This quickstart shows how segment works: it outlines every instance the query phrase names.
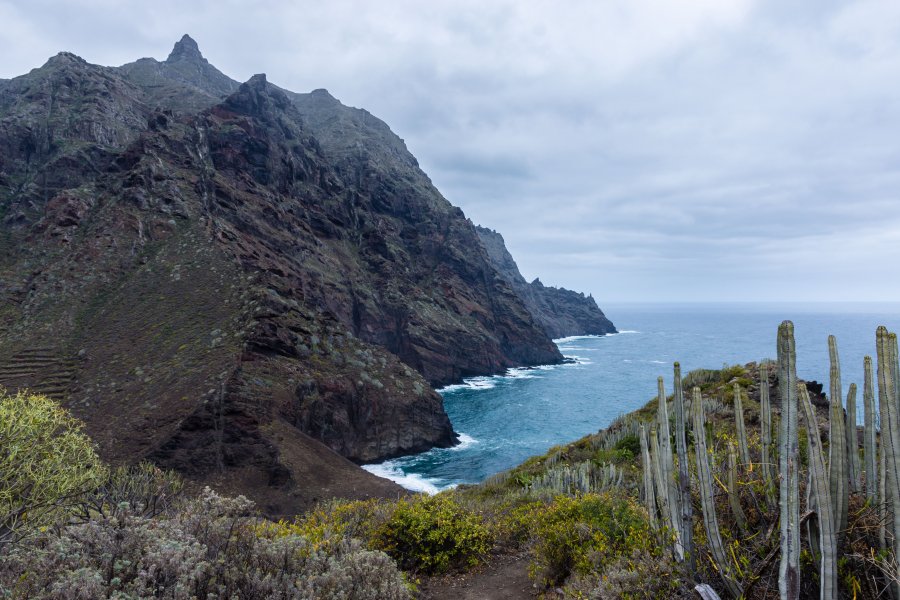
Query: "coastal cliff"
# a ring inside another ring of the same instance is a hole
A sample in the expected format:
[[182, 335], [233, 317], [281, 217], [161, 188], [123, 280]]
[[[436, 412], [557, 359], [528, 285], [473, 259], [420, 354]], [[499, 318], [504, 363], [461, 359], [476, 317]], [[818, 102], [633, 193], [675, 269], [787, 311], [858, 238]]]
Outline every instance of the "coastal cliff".
[[346, 463], [369, 462], [455, 443], [456, 436], [434, 387], [516, 366], [561, 362], [562, 356], [512, 283], [498, 273], [474, 226], [435, 189], [401, 139], [369, 112], [344, 106], [324, 90], [299, 95], [280, 89], [260, 74], [239, 85], [210, 65], [187, 35], [163, 62], [148, 58], [116, 68], [93, 65], [70, 53], [61, 53], [36, 70], [0, 84], [0, 385], [13, 389], [28, 387], [61, 401], [83, 420], [105, 458], [117, 463], [149, 459], [198, 481], [266, 499], [269, 511], [290, 510], [328, 494], [358, 497], [396, 493], [398, 489]]
[[603, 335], [616, 332], [616, 328], [598, 306], [592, 296], [562, 288], [544, 286], [538, 278], [529, 284], [521, 274], [515, 261], [506, 247], [502, 235], [492, 229], [476, 226], [478, 236], [496, 270], [512, 287], [535, 319], [544, 329], [548, 336], [554, 339], [577, 335]]

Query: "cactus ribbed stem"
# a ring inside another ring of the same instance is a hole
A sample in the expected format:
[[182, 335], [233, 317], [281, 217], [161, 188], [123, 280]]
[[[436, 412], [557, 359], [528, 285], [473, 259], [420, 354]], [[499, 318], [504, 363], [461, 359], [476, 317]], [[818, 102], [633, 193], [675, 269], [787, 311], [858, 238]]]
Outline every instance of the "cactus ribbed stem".
[[856, 403], [857, 387], [855, 383], [851, 383], [848, 390], [847, 401], [846, 425], [847, 437], [848, 471], [850, 486], [850, 491], [855, 492], [859, 490], [860, 472], [861, 470], [859, 452], [859, 446]]
[[653, 428], [650, 432], [651, 458], [653, 469], [654, 479], [656, 490], [656, 498], [659, 508], [662, 526], [669, 531], [673, 531], [673, 526], [671, 520], [671, 511], [668, 499], [668, 484], [665, 478], [663, 467], [663, 461], [659, 444], [657, 431]]
[[744, 418], [742, 395], [742, 391], [740, 385], [735, 383], [733, 387], [736, 430], [741, 463], [746, 467], [751, 464], [751, 462]]
[[829, 458], [828, 465], [831, 497], [834, 503], [833, 510], [835, 521], [835, 530], [839, 533], [846, 529], [848, 516], [848, 486], [846, 432], [844, 411], [842, 401], [842, 391], [840, 365], [835, 336], [831, 335], [828, 340], [830, 363], [830, 407], [829, 430]]
[[705, 417], [703, 403], [699, 387], [694, 387], [692, 391], [692, 407], [694, 430], [694, 444], [696, 456], [697, 469], [704, 524], [712, 557], [723, 580], [730, 593], [736, 598], [740, 598], [743, 590], [732, 574], [731, 564], [723, 544], [716, 515], [713, 491], [713, 481], [706, 442], [705, 427]]
[[819, 532], [818, 543], [821, 552], [820, 573], [820, 600], [836, 600], [838, 596], [837, 539], [834, 523], [837, 521], [832, 513], [833, 502], [830, 496], [830, 486], [820, 439], [818, 423], [805, 385], [800, 384], [798, 388], [800, 400], [805, 416], [809, 455], [809, 467], [811, 494], [815, 499]]
[[799, 462], [797, 385], [796, 366], [796, 353], [792, 322], [786, 320], [779, 326], [777, 344], [779, 375], [779, 388], [781, 399], [781, 431], [779, 441], [779, 466], [781, 478], [779, 495], [781, 560], [779, 570], [779, 591], [781, 600], [797, 600], [799, 596], [799, 558], [801, 547], [799, 524]]
[[[900, 444], [900, 426], [894, 377], [897, 370], [894, 364], [896, 360], [896, 336], [892, 344], [891, 336], [883, 326], [876, 331], [877, 363], [879, 398], [882, 409], [881, 443], [885, 469], [885, 492], [882, 498], [882, 503], [887, 509], [886, 519], [888, 529], [886, 537], [894, 540], [894, 556], [900, 556], [900, 537], [895, 534], [900, 531], [900, 511], [897, 506], [900, 501], [900, 454], [897, 449]], [[900, 576], [899, 572], [894, 576]]]
[[683, 549], [689, 572], [693, 572], [695, 567], [692, 535], [693, 531], [693, 508], [690, 490], [689, 462], [687, 452], [685, 413], [683, 389], [680, 363], [674, 362], [674, 385], [675, 437], [675, 443], [678, 460], [678, 472], [679, 504], [681, 511], [681, 519], [680, 517]]
[[640, 441], [643, 471], [643, 478], [644, 496], [650, 518], [651, 525], [654, 530], [659, 526], [657, 514], [656, 502], [654, 486], [653, 465], [649, 452], [648, 435], [645, 427], [642, 423], [640, 427]]
[[747, 532], [747, 519], [740, 502], [740, 494], [737, 487], [737, 453], [734, 442], [729, 442], [727, 458], [728, 463], [727, 480], [727, 490], [729, 505], [736, 522], [742, 533]]
[[761, 455], [763, 479], [766, 491], [766, 497], [770, 510], [774, 510], [776, 503], [774, 489], [774, 470], [772, 462], [772, 423], [771, 404], [769, 395], [768, 370], [766, 363], [761, 362], [759, 366], [760, 413], [761, 427]]
[[669, 517], [675, 538], [674, 550], [676, 559], [680, 562], [684, 560], [684, 551], [682, 543], [681, 511], [679, 507], [680, 496], [674, 474], [674, 461], [670, 435], [670, 429], [668, 409], [663, 377], [659, 376], [658, 381], [658, 397], [659, 443], [661, 454], [660, 458], [667, 502], [670, 513]]
[[863, 391], [864, 413], [864, 448], [865, 470], [865, 486], [867, 499], [874, 504], [878, 504], [878, 488], [876, 436], [874, 390], [872, 366], [872, 360], [870, 356], [864, 356], [864, 382]]

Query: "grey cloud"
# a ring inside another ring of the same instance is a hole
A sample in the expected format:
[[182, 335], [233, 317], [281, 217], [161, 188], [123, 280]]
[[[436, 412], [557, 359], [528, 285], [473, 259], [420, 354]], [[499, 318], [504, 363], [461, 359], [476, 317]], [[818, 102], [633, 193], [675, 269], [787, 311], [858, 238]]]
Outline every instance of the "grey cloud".
[[900, 297], [900, 277], [884, 277], [885, 265], [900, 265], [900, 85], [900, 6], [893, 0], [794, 2], [735, 0], [572, 2], [550, 8], [543, 2], [458, 0], [318, 3], [268, 0], [250, 5], [236, 1], [122, 3], [103, 0], [0, 2], [2, 77], [16, 76], [66, 48], [98, 63], [119, 64], [147, 54], [163, 59], [181, 34], [189, 31], [210, 61], [237, 80], [265, 70], [272, 81], [300, 92], [324, 86], [346, 104], [367, 108], [403, 137], [437, 187], [473, 220], [501, 231], [525, 275], [607, 299], [888, 300]]

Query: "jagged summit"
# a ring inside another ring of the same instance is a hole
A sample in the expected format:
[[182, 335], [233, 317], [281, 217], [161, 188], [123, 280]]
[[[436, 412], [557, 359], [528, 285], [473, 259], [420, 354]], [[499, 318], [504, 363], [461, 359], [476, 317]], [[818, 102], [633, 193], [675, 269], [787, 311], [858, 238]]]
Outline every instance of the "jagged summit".
[[63, 51], [48, 59], [44, 66], [48, 66], [79, 65], [86, 65], [87, 63], [84, 59], [71, 52]]
[[196, 41], [186, 33], [174, 46], [166, 61], [167, 63], [171, 63], [181, 61], [206, 61], [202, 54]]

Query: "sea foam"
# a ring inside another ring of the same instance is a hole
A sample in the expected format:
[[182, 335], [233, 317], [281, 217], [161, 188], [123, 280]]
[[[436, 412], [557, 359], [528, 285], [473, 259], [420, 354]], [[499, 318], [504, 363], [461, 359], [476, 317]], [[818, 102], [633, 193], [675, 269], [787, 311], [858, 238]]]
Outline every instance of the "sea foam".
[[362, 468], [374, 475], [390, 480], [411, 491], [418, 492], [422, 492], [433, 495], [450, 486], [441, 486], [441, 480], [434, 478], [427, 478], [415, 473], [404, 473], [400, 467], [392, 459], [383, 463], [363, 465]]

